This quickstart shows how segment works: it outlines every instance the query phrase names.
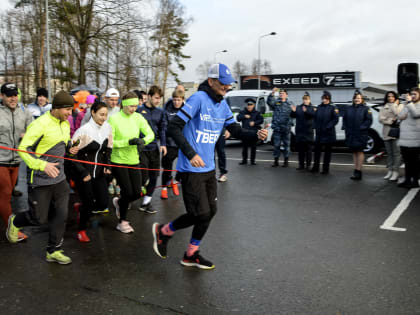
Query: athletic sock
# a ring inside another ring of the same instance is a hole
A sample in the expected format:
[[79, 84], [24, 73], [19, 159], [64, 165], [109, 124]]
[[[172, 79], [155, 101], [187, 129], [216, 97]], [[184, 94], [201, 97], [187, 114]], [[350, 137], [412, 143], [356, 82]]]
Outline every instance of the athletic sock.
[[145, 205], [151, 202], [152, 198], [153, 197], [149, 196], [146, 195], [143, 200], [142, 205]]
[[193, 256], [196, 251], [198, 251], [201, 240], [197, 240], [193, 238], [191, 238], [190, 244], [188, 246], [186, 253], [187, 256], [189, 257]]
[[172, 222], [169, 223], [163, 226], [161, 232], [162, 230], [163, 235], [170, 236], [172, 236], [175, 232], [175, 230], [172, 225]]

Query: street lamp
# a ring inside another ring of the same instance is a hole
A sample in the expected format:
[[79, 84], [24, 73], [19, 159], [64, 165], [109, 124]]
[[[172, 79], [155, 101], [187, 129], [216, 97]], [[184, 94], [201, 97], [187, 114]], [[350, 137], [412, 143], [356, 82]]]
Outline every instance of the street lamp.
[[48, 98], [49, 102], [52, 102], [51, 95], [52, 97], [51, 84], [51, 68], [50, 51], [49, 32], [49, 12], [48, 0], [45, 1], [46, 9], [46, 38], [47, 58], [47, 77], [48, 83], [47, 81], [48, 91]]
[[228, 52], [226, 49], [224, 50], [218, 51], [214, 53], [214, 61], [216, 64], [216, 57], [218, 53], [224, 53]]
[[261, 40], [262, 38], [267, 36], [276, 35], [276, 32], [272, 32], [267, 34], [266, 34], [259, 37], [258, 42], [258, 61], [257, 59], [258, 65], [258, 91], [260, 88], [260, 84], [261, 86], [260, 79], [260, 74], [261, 56]]

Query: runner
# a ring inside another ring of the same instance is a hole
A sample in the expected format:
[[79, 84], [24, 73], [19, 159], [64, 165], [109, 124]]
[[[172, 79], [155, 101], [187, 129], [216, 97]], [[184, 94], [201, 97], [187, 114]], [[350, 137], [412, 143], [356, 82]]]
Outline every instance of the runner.
[[[93, 165], [74, 162], [66, 161], [67, 170], [74, 182], [82, 202], [79, 208], [80, 217], [79, 219], [78, 238], [80, 242], [91, 242], [86, 233], [87, 224], [92, 213], [101, 214], [109, 212], [108, 207], [108, 195], [106, 175], [111, 173], [110, 168], [105, 168], [100, 165]], [[98, 163], [109, 164], [112, 145], [112, 130], [110, 125], [106, 122], [108, 111], [106, 103], [96, 101], [91, 108], [91, 118], [89, 122], [76, 131], [72, 139], [73, 143], [80, 142], [79, 147], [79, 151], [77, 155], [77, 159]]]
[[[23, 111], [18, 104], [18, 90], [15, 84], [11, 83], [6, 83], [1, 86], [1, 91], [2, 101], [0, 105], [0, 123], [1, 145], [11, 148], [17, 149], [20, 140], [32, 120], [32, 114], [28, 111]], [[18, 178], [19, 169], [19, 165], [21, 161], [20, 157], [16, 152], [7, 150], [0, 150], [0, 216], [7, 227], [9, 218], [12, 214], [11, 200], [12, 194]], [[19, 231], [17, 241], [22, 241], [28, 237]]]
[[[142, 204], [139, 210], [151, 214], [158, 212], [152, 207], [151, 201], [154, 190], [157, 184], [157, 180], [160, 171], [156, 169], [160, 169], [160, 152], [164, 157], [167, 154], [166, 141], [167, 120], [166, 115], [162, 109], [157, 107], [159, 104], [163, 95], [162, 90], [156, 86], [152, 86], [148, 92], [148, 101], [137, 110], [147, 121], [153, 131], [155, 136], [155, 140], [148, 144], [140, 154], [140, 166], [143, 168], [142, 173], [143, 186], [146, 186], [146, 194], [143, 199]], [[157, 139], [159, 138], [160, 140], [160, 148]], [[141, 133], [140, 138], [145, 137]], [[146, 170], [148, 169], [154, 169], [156, 170]]]
[[71, 114], [74, 100], [68, 92], [60, 91], [54, 96], [51, 110], [34, 121], [28, 126], [27, 131], [19, 145], [19, 149], [44, 154], [53, 155], [57, 157], [42, 156], [19, 152], [21, 157], [32, 171], [29, 190], [29, 199], [31, 211], [10, 216], [7, 234], [9, 242], [13, 243], [17, 241], [18, 231], [24, 226], [48, 223], [49, 234], [46, 257], [47, 262], [56, 262], [60, 264], [68, 264], [72, 262], [70, 257], [66, 256], [61, 249], [67, 219], [69, 195], [69, 188], [63, 169], [64, 160], [58, 157], [63, 157], [66, 153], [77, 154], [78, 147], [70, 147], [70, 128], [67, 118]]
[[[145, 145], [149, 144], [154, 138], [154, 134], [144, 117], [135, 112], [138, 104], [139, 100], [134, 92], [130, 92], [122, 97], [122, 110], [118, 113], [110, 117], [109, 122], [112, 128], [113, 149], [111, 155], [111, 163], [117, 166], [126, 166], [129, 168], [113, 167], [112, 171], [121, 189], [121, 197], [114, 197], [113, 202], [119, 222], [116, 229], [124, 233], [128, 233], [135, 232], [127, 220], [127, 212], [129, 203], [140, 198], [141, 184], [142, 183], [140, 170], [129, 167], [139, 167], [139, 153], [143, 150]], [[143, 139], [138, 138], [140, 133], [145, 135]]]
[[[167, 154], [163, 156], [161, 161], [163, 169], [162, 176], [162, 182], [161, 199], [168, 199], [168, 194], [167, 187], [172, 187], [174, 195], [179, 196], [179, 191], [178, 186], [176, 180], [173, 179], [169, 170], [172, 170], [173, 165], [173, 161], [178, 157], [178, 148], [175, 142], [172, 138], [167, 135], [166, 139], [167, 147]], [[173, 92], [171, 101], [167, 103], [167, 107], [165, 109], [165, 113], [168, 121], [175, 117], [180, 109], [184, 105], [184, 101], [185, 93], [181, 89], [177, 89]]]
[[169, 133], [180, 149], [177, 167], [180, 175], [184, 202], [187, 213], [164, 225], [154, 223], [152, 230], [154, 239], [153, 248], [156, 254], [162, 258], [166, 258], [168, 241], [177, 230], [183, 229], [193, 226], [192, 237], [182, 260], [181, 264], [185, 266], [193, 266], [203, 269], [211, 269], [215, 268], [214, 264], [201, 256], [198, 249], [214, 215], [217, 211], [217, 184], [215, 172], [215, 163], [214, 156], [215, 144], [224, 126], [235, 137], [239, 139], [254, 139], [259, 138], [263, 140], [267, 137], [267, 130], [249, 131], [241, 128], [234, 120], [232, 112], [223, 97], [235, 81], [226, 65], [222, 64], [214, 64], [209, 68], [208, 79], [199, 86], [199, 90], [188, 99], [184, 106], [169, 123]]

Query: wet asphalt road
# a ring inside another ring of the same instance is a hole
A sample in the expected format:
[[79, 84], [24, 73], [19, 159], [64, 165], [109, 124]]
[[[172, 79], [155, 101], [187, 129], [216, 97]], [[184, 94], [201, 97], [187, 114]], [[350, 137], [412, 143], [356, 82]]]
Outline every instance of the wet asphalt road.
[[384, 168], [376, 166], [365, 168], [363, 182], [352, 182], [349, 178], [352, 172], [351, 155], [344, 152], [334, 155], [330, 176], [318, 175], [295, 171], [295, 162], [288, 168], [271, 168], [271, 154], [269, 146], [262, 146], [257, 154], [258, 166], [239, 166], [240, 147], [230, 145], [227, 150], [228, 158], [228, 181], [219, 185], [219, 210], [201, 246], [201, 254], [215, 262], [216, 270], [204, 271], [182, 267], [179, 263], [190, 237], [191, 230], [178, 231], [169, 244], [169, 257], [164, 261], [153, 253], [151, 227], [153, 222], [166, 222], [184, 212], [182, 199], [171, 196], [169, 200], [161, 201], [157, 190], [153, 203], [159, 211], [156, 215], [147, 215], [134, 209], [129, 212], [129, 218], [135, 230], [133, 235], [124, 235], [115, 230], [117, 221], [114, 215], [95, 217], [88, 232], [93, 242], [81, 245], [75, 238], [76, 228], [74, 212], [70, 213], [64, 248], [73, 261], [72, 265], [62, 266], [44, 262], [46, 233], [35, 229], [26, 229], [31, 238], [24, 244], [10, 245], [3, 236], [0, 240], [0, 314], [310, 314], [420, 314], [420, 198], [418, 194], [398, 221], [397, 226], [407, 228], [405, 232], [382, 230], [380, 226], [408, 192], [383, 180]]

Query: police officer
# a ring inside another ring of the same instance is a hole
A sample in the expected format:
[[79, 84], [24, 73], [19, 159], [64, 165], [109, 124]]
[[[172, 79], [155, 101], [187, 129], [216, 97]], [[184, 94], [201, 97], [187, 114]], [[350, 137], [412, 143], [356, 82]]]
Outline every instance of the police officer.
[[318, 173], [319, 169], [321, 150], [324, 149], [323, 169], [322, 174], [329, 174], [329, 165], [331, 160], [332, 146], [336, 139], [335, 125], [338, 123], [338, 110], [331, 102], [331, 95], [328, 91], [324, 91], [322, 97], [322, 102], [316, 109], [314, 117], [314, 128], [316, 133], [314, 149], [314, 164], [311, 170], [314, 173]]
[[[283, 149], [284, 159], [283, 168], [288, 166], [289, 151], [290, 139], [290, 131], [292, 124], [292, 120], [290, 116], [291, 110], [291, 106], [294, 104], [286, 98], [288, 97], [287, 90], [274, 88], [271, 94], [268, 96], [267, 103], [273, 111], [272, 127], [273, 131], [274, 153], [273, 151], [274, 161], [272, 167], [275, 167], [279, 166], [279, 159], [281, 150], [280, 149], [283, 144]], [[279, 92], [279, 97], [276, 97], [277, 92]]]
[[312, 147], [314, 139], [313, 124], [313, 120], [315, 113], [315, 109], [312, 105], [309, 93], [306, 92], [303, 98], [303, 103], [298, 106], [292, 106], [291, 117], [296, 119], [295, 136], [295, 142], [297, 147], [299, 160], [299, 166], [296, 170], [305, 170], [305, 161], [306, 163], [306, 169], [309, 170], [312, 162]]
[[[256, 99], [250, 98], [245, 99], [246, 107], [240, 112], [236, 118], [238, 122], [242, 122], [242, 128], [252, 130], [259, 130], [264, 120], [260, 112], [255, 109]], [[251, 165], [256, 165], [255, 161], [256, 155], [256, 147], [257, 141], [254, 139], [243, 139], [242, 142], [243, 147], [242, 154], [242, 160], [238, 165], [246, 165], [248, 157], [248, 148], [252, 149], [251, 150], [251, 155], [250, 159], [251, 161]]]
[[362, 180], [362, 167], [364, 159], [364, 149], [366, 148], [368, 137], [368, 130], [372, 123], [372, 114], [369, 108], [365, 104], [364, 97], [357, 89], [353, 97], [353, 104], [347, 108], [343, 116], [343, 130], [345, 130], [346, 144], [353, 153], [353, 159], [355, 166], [354, 172], [350, 179], [355, 180]]

